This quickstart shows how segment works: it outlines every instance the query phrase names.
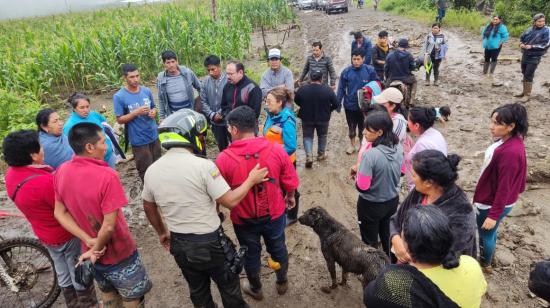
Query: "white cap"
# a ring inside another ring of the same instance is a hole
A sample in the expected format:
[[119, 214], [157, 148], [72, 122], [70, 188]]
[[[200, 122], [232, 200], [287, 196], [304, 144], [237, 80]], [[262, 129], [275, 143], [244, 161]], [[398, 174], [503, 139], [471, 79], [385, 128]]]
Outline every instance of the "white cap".
[[401, 103], [403, 99], [403, 95], [401, 91], [396, 88], [392, 87], [385, 89], [380, 95], [372, 97], [377, 103], [382, 104], [389, 102], [391, 102], [397, 104]]
[[268, 59], [275, 58], [281, 58], [281, 51], [279, 49], [273, 48], [275, 49], [270, 49], [268, 53]]

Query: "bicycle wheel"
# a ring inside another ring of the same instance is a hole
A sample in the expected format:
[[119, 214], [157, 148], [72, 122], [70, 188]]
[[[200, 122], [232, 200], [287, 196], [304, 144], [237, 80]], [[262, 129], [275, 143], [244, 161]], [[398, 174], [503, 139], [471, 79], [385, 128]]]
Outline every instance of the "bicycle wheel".
[[60, 293], [60, 289], [57, 283], [57, 277], [53, 261], [46, 248], [36, 239], [22, 237], [10, 239], [0, 242], [0, 266], [3, 266], [14, 280], [19, 289], [18, 293], [11, 291], [4, 283], [0, 281], [0, 307], [8, 307], [12, 308], [27, 307], [51, 307], [58, 297]]

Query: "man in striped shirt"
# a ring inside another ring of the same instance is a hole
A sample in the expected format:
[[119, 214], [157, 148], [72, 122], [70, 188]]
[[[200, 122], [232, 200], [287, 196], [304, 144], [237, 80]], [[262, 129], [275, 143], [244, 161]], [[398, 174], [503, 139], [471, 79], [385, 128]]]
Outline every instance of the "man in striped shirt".
[[309, 79], [309, 74], [315, 71], [319, 71], [323, 73], [322, 82], [324, 84], [329, 85], [329, 75], [330, 77], [330, 85], [333, 90], [337, 89], [336, 88], [336, 72], [335, 72], [331, 57], [324, 54], [322, 50], [322, 43], [320, 41], [312, 43], [312, 55], [308, 56], [303, 70], [299, 79], [300, 83], [301, 83], [306, 79], [306, 75]]

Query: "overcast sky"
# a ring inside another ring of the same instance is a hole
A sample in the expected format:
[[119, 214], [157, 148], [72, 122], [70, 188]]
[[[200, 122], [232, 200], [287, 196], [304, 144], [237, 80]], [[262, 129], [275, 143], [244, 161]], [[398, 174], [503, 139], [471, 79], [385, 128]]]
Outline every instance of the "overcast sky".
[[[102, 8], [108, 6], [125, 5], [119, 0], [0, 0], [0, 19], [8, 19], [41, 16], [63, 13], [87, 10]], [[159, 0], [147, 0], [147, 2], [155, 2]], [[133, 2], [137, 0], [129, 0]]]

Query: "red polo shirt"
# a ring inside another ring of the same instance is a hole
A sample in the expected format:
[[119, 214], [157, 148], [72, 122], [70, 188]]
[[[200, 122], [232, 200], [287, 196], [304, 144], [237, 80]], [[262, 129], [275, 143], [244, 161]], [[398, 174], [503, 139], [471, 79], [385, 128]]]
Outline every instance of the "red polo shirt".
[[[104, 161], [75, 155], [72, 160], [65, 163], [58, 168], [54, 177], [55, 195], [56, 200], [63, 203], [81, 229], [93, 238], [97, 237], [103, 221], [104, 215], [117, 211], [118, 213], [114, 231], [109, 242], [107, 243], [105, 255], [100, 258], [98, 262], [105, 265], [116, 264], [130, 256], [136, 249], [136, 245], [129, 231], [122, 209], [128, 202], [121, 183], [117, 173], [107, 165]], [[82, 242], [82, 251], [88, 250], [86, 245]]]
[[53, 168], [45, 166], [36, 166], [10, 167], [7, 171], [5, 177], [5, 183], [8, 196], [11, 198], [19, 184], [30, 176], [36, 175], [23, 184], [17, 193], [15, 200], [13, 200], [18, 209], [23, 213], [29, 222], [35, 234], [42, 243], [46, 245], [53, 246], [64, 244], [73, 237], [69, 232], [64, 229], [54, 217], [55, 199], [53, 179], [51, 172], [53, 172]]

